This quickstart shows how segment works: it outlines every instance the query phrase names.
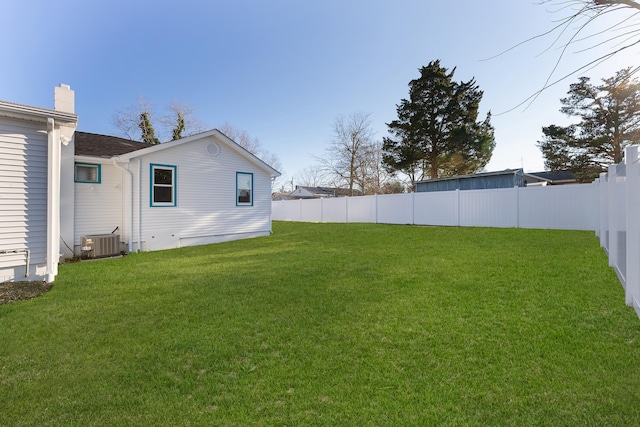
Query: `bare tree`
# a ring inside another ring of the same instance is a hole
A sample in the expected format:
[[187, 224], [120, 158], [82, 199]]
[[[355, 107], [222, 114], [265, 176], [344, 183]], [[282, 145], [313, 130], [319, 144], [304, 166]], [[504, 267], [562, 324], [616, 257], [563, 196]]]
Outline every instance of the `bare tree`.
[[170, 133], [172, 141], [184, 137], [205, 131], [207, 129], [195, 114], [192, 106], [184, 102], [172, 101], [166, 108], [168, 114], [160, 118], [160, 122], [165, 132]]
[[333, 131], [333, 136], [326, 151], [326, 157], [317, 158], [325, 171], [336, 183], [347, 185], [349, 192], [352, 197], [355, 185], [363, 182], [367, 154], [372, 144], [373, 134], [369, 118], [371, 114], [357, 111], [347, 116], [338, 116], [334, 122]]
[[167, 114], [157, 119], [155, 106], [152, 102], [141, 96], [137, 103], [133, 104], [118, 111], [112, 116], [112, 123], [122, 136], [129, 139], [139, 141], [148, 141], [151, 128], [155, 130], [154, 123], [159, 123], [161, 130], [157, 138], [154, 131], [152, 139], [160, 141], [172, 140], [187, 136], [204, 131], [205, 127], [195, 115], [192, 107], [184, 102], [173, 102], [166, 107]]
[[297, 180], [297, 184], [303, 186], [313, 187], [324, 186], [328, 186], [328, 183], [326, 179], [326, 172], [322, 165], [312, 165], [305, 168], [298, 172]]
[[[228, 122], [226, 122], [217, 128], [218, 130], [242, 147], [266, 163], [273, 168], [281, 172], [282, 168], [281, 162], [278, 155], [264, 148], [258, 139], [249, 135], [245, 130], [235, 127]], [[278, 188], [279, 182], [282, 178], [277, 178], [273, 183], [273, 188]]]
[[390, 190], [385, 188], [387, 183], [395, 177], [395, 173], [391, 173], [383, 164], [383, 145], [382, 141], [373, 141], [365, 152], [363, 158], [362, 166], [357, 176], [357, 183], [364, 194], [382, 194]]
[[218, 130], [224, 134], [246, 150], [257, 156], [261, 152], [262, 148], [260, 142], [257, 138], [250, 136], [245, 130], [235, 127], [228, 122], [226, 122], [217, 128]]
[[141, 118], [144, 117], [152, 124], [155, 114], [155, 109], [153, 103], [143, 97], [140, 97], [137, 103], [132, 104], [114, 113], [112, 117], [112, 123], [116, 129], [120, 132], [120, 135], [130, 140], [141, 141], [143, 137], [143, 131], [140, 126]]
[[[497, 55], [502, 55], [524, 44], [546, 36], [555, 37], [548, 50], [558, 46], [560, 51], [554, 66], [541, 88], [511, 110], [533, 101], [546, 89], [557, 84], [571, 76], [593, 68], [616, 55], [629, 50], [640, 45], [640, 2], [636, 0], [542, 0], [537, 4], [555, 7], [552, 13], [563, 13], [564, 15], [551, 29], [528, 39], [516, 45]], [[567, 74], [557, 76], [557, 70], [571, 47], [576, 49], [576, 54], [601, 48], [607, 49], [605, 54], [598, 54], [592, 59], [574, 68]], [[616, 17], [615, 23], [609, 25], [604, 30], [596, 28], [596, 22], [601, 22], [604, 17]], [[632, 75], [640, 70], [640, 65], [632, 68]]]

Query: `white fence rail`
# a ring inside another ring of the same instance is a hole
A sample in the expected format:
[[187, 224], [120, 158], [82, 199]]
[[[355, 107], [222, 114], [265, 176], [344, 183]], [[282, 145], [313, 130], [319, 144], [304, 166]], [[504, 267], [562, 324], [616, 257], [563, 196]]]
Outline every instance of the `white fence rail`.
[[595, 208], [598, 197], [598, 185], [593, 184], [547, 187], [518, 187], [503, 189], [432, 192], [302, 200], [273, 201], [272, 214], [274, 220], [313, 222], [359, 222], [397, 224], [538, 228], [584, 230], [595, 230], [598, 212]]
[[637, 146], [626, 147], [624, 161], [617, 165], [613, 165], [592, 184], [545, 187], [517, 187], [504, 189], [434, 192], [302, 200], [274, 201], [272, 205], [272, 218], [276, 220], [314, 222], [360, 222], [394, 224], [536, 228], [576, 230], [595, 230], [602, 246], [609, 256], [609, 265], [616, 271], [625, 291], [625, 303], [633, 307], [640, 318], [640, 161]]

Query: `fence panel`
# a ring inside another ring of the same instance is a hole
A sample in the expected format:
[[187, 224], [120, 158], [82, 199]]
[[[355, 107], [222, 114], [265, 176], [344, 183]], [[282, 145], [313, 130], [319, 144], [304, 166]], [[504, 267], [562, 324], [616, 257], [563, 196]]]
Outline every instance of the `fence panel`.
[[[272, 216], [274, 220], [295, 221], [302, 221], [300, 213], [302, 204], [302, 200], [284, 200], [280, 201], [272, 202]], [[274, 205], [281, 205], [281, 208], [274, 208]]]
[[500, 228], [507, 227], [517, 227], [517, 198], [518, 188], [482, 190], [466, 190], [460, 192], [460, 226], [475, 226], [496, 227]]
[[638, 155], [638, 146], [632, 146], [625, 149], [626, 176], [626, 183], [627, 189], [626, 198], [627, 202], [626, 209], [626, 227], [627, 237], [626, 241], [627, 245], [626, 250], [626, 278], [625, 299], [626, 303], [634, 308], [640, 318], [640, 167]]
[[378, 223], [395, 224], [413, 224], [413, 193], [403, 194], [379, 195], [377, 199], [378, 203], [377, 213]]
[[323, 222], [323, 208], [322, 210], [323, 199], [311, 199], [307, 200], [301, 201], [300, 215], [301, 221], [306, 222]]
[[363, 196], [350, 198], [348, 200], [347, 222], [373, 223], [377, 223], [376, 212], [377, 196]]
[[459, 190], [454, 191], [434, 192], [426, 192], [414, 193], [414, 224], [419, 225], [459, 226]]
[[595, 228], [596, 222], [597, 201], [595, 197], [597, 190], [597, 184], [578, 184], [574, 185], [542, 187], [527, 187], [519, 189], [518, 200], [518, 209], [519, 215], [518, 226], [524, 228], [539, 228], [573, 230], [587, 230]]
[[320, 199], [323, 200], [323, 222], [339, 222], [343, 223], [347, 222], [347, 205], [350, 199], [346, 197], [341, 198], [330, 198]]

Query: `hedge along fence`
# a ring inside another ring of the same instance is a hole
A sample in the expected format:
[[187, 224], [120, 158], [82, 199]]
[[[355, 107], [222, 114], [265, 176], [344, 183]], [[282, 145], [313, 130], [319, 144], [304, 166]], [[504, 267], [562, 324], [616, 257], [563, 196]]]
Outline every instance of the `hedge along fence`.
[[451, 226], [468, 226], [534, 228], [578, 230], [595, 230], [598, 222], [598, 186], [594, 183], [546, 187], [518, 187], [502, 189], [449, 191], [316, 199], [272, 201], [272, 216], [274, 220], [312, 222], [351, 222]]

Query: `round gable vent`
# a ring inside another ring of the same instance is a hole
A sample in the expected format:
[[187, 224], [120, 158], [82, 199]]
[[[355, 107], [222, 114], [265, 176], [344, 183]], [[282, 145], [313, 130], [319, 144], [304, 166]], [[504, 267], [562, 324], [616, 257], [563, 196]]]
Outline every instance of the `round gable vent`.
[[220, 152], [220, 148], [218, 144], [214, 142], [210, 142], [206, 147], [206, 151], [209, 155], [213, 156], [217, 156]]

